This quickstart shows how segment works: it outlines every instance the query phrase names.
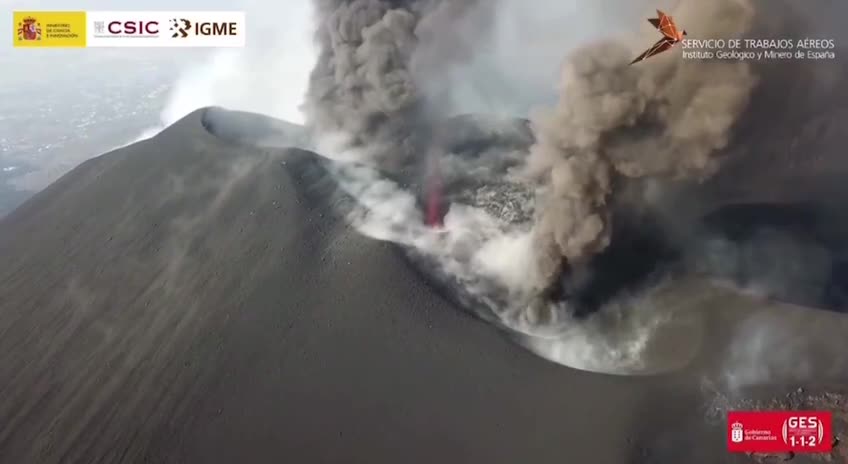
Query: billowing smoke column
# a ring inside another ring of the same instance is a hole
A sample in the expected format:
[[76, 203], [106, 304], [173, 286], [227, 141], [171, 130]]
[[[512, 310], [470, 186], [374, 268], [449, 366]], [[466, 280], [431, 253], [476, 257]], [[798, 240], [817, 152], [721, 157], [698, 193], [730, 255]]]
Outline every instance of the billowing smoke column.
[[313, 71], [304, 109], [312, 129], [324, 136], [336, 135], [344, 148], [357, 148], [383, 168], [395, 169], [406, 163], [414, 153], [427, 153], [428, 141], [431, 137], [427, 129], [433, 100], [439, 98], [440, 90], [429, 79], [444, 71], [443, 67], [471, 50], [463, 46], [462, 34], [482, 23], [481, 8], [476, 0], [453, 2], [446, 0], [316, 0], [317, 38], [321, 53]]
[[[620, 42], [597, 42], [573, 51], [562, 70], [558, 106], [531, 116], [535, 141], [523, 172], [538, 189], [533, 234], [538, 269], [543, 277], [534, 287], [543, 289], [560, 275], [563, 263], [576, 268], [610, 244], [613, 217], [612, 206], [623, 179], [652, 177], [702, 179], [718, 169], [717, 154], [721, 152], [757, 81], [747, 62], [685, 60], [676, 51], [630, 66], [631, 59], [659, 37], [655, 29], [639, 45]], [[431, 0], [316, 0], [317, 32], [320, 54], [312, 74], [304, 109], [310, 126], [322, 138], [336, 134], [344, 149], [352, 148], [383, 170], [394, 171], [409, 166], [414, 157], [432, 156], [438, 135], [433, 133], [447, 89], [438, 83], [448, 67], [466, 57], [480, 41], [497, 2]], [[744, 35], [756, 16], [750, 0], [719, 0], [711, 2], [692, 2], [669, 12], [699, 38], [726, 38]], [[430, 208], [428, 222], [438, 225], [437, 213]], [[440, 199], [430, 198], [431, 208]]]
[[[748, 64], [736, 61], [714, 62], [687, 60], [673, 52], [630, 66], [636, 49], [621, 43], [599, 43], [576, 50], [563, 67], [560, 85], [560, 102], [552, 110], [534, 115], [532, 119], [536, 140], [529, 157], [526, 174], [543, 183], [537, 202], [537, 220], [535, 227], [542, 273], [553, 279], [563, 262], [576, 267], [609, 244], [611, 231], [611, 203], [620, 179], [659, 176], [671, 178], [703, 178], [715, 172], [719, 161], [715, 156], [728, 142], [732, 126], [746, 106], [757, 80]], [[691, 2], [690, 11], [673, 12], [679, 24], [697, 26], [698, 36], [727, 38], [744, 34], [751, 25], [755, 13], [746, 0], [722, 0], [713, 2]]]
[[[675, 50], [631, 66], [629, 61], [660, 37], [642, 17], [627, 15], [626, 24], [641, 20], [647, 34], [639, 40], [595, 42], [575, 50], [573, 42], [562, 41], [564, 55], [572, 47], [559, 81], [560, 100], [552, 109], [531, 115], [532, 134], [490, 149], [482, 156], [453, 153], [434, 164], [432, 155], [440, 150], [439, 125], [441, 104], [449, 89], [442, 75], [484, 41], [488, 9], [516, 0], [470, 2], [459, 0], [316, 0], [320, 55], [310, 81], [305, 110], [309, 124], [321, 140], [332, 134], [342, 136], [341, 150], [373, 165], [333, 163], [331, 170], [344, 190], [359, 201], [350, 221], [365, 235], [400, 244], [418, 265], [476, 313], [513, 331], [521, 342], [544, 357], [574, 367], [605, 372], [643, 372], [651, 369], [652, 341], [668, 324], [669, 333], [680, 333], [677, 318], [713, 297], [712, 290], [692, 281], [681, 287], [668, 281], [635, 295], [626, 290], [605, 299], [590, 318], [574, 317], [581, 302], [580, 286], [603, 274], [616, 274], [615, 267], [577, 269], [610, 244], [614, 221], [628, 226], [623, 206], [646, 206], [651, 197], [640, 195], [641, 179], [652, 185], [677, 179], [700, 180], [715, 173], [756, 85], [762, 63], [688, 60]], [[775, 2], [764, 1], [762, 11], [754, 11], [753, 0], [690, 1], [668, 10], [692, 38], [758, 37], [763, 32], [749, 30], [781, 22], [771, 9]], [[445, 216], [431, 206], [439, 204], [437, 181], [425, 210], [391, 171], [412, 165], [428, 172], [445, 172], [444, 187], [454, 202]], [[472, 201], [488, 194], [463, 196], [452, 190], [466, 188], [465, 178], [493, 185], [489, 192], [504, 193], [485, 204], [515, 200], [523, 205], [514, 220]], [[657, 5], [639, 1], [646, 17]], [[633, 6], [633, 1], [614, 0], [614, 7]], [[512, 173], [522, 174], [527, 185], [519, 185]], [[536, 187], [536, 202], [525, 200]], [[680, 306], [681, 294], [694, 301]], [[441, 231], [425, 226], [443, 222]], [[695, 320], [692, 333], [701, 333]], [[526, 43], [528, 56], [535, 44]], [[326, 156], [337, 154], [318, 148]]]

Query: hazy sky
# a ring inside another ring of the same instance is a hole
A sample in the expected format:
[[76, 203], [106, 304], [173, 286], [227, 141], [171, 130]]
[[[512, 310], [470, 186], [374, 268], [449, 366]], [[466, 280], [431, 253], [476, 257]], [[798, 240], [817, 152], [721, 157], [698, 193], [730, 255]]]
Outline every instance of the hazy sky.
[[[262, 113], [295, 122], [304, 122], [299, 108], [317, 52], [312, 39], [313, 23], [310, 0], [0, 0], [8, 19], [0, 23], [0, 65], [4, 72], [0, 77], [0, 119], [6, 128], [0, 127], [0, 170], [24, 158], [44, 172], [33, 172], [22, 178], [23, 168], [0, 175], [0, 184], [11, 182], [17, 188], [38, 189], [80, 161], [163, 128], [194, 109], [212, 105]], [[576, 45], [621, 31], [595, 27], [599, 24], [631, 24], [631, 30], [649, 25], [633, 23], [648, 0], [633, 0], [623, 9], [619, 0], [588, 5], [580, 0], [497, 0], [497, 14], [487, 34], [465, 38], [474, 43], [475, 57], [443, 73], [453, 91], [448, 113], [486, 112], [525, 116], [533, 107], [551, 105], [556, 99], [555, 85], [562, 60]], [[12, 47], [11, 12], [15, 10], [238, 10], [246, 11], [247, 45], [244, 49], [123, 48], [101, 49], [17, 49]]]
[[[232, 78], [229, 67], [235, 60], [225, 60], [225, 52], [236, 57], [247, 50], [223, 51], [210, 49], [162, 48], [20, 49], [12, 47], [13, 37], [11, 15], [14, 10], [195, 10], [256, 8], [247, 2], [211, 0], [164, 0], [126, 1], [80, 0], [72, 2], [59, 0], [0, 0], [0, 8], [7, 17], [0, 24], [0, 65], [4, 71], [0, 77], [0, 216], [86, 159], [155, 132], [193, 109], [212, 104], [232, 106], [236, 103], [251, 106], [250, 100], [235, 101], [226, 90], [249, 86]], [[209, 63], [217, 63], [219, 68], [213, 69]]]
[[[0, 32], [10, 39], [0, 41], [0, 57], [5, 69], [35, 69], [48, 64], [62, 63], [82, 72], [91, 67], [94, 60], [100, 69], [116, 67], [125, 72], [131, 72], [133, 62], [139, 60], [160, 60], [168, 66], [205, 73], [204, 80], [195, 73], [192, 85], [221, 93], [216, 97], [222, 105], [239, 102], [243, 109], [252, 109], [291, 119], [298, 119], [293, 103], [313, 62], [315, 51], [310, 38], [312, 23], [310, 0], [132, 0], [0, 0], [0, 9], [9, 11], [17, 9], [136, 10], [208, 10], [217, 9], [246, 11], [248, 34], [246, 50], [237, 51], [218, 51], [198, 49], [93, 49], [71, 50], [21, 50], [11, 48], [11, 21], [0, 21]], [[560, 63], [569, 49], [578, 43], [616, 32], [595, 26], [638, 13], [639, 7], [611, 10], [600, 3], [591, 5], [575, 0], [491, 0], [498, 2], [498, 14], [487, 37], [468, 38], [476, 41], [477, 56], [448, 74], [456, 93], [455, 112], [492, 111], [510, 113], [526, 113], [530, 107], [546, 102], [555, 96], [554, 84]], [[206, 60], [205, 69], [197, 68], [194, 63], [198, 60]], [[9, 74], [3, 73], [0, 83], [8, 84]], [[238, 85], [248, 85], [253, 88], [235, 91]], [[225, 70], [229, 66], [242, 66], [240, 70]]]
[[[0, 8], [7, 16], [0, 24], [0, 87], [0, 210], [4, 187], [37, 189], [84, 159], [161, 129], [196, 108], [212, 105], [262, 113], [295, 122], [304, 122], [299, 108], [317, 52], [312, 40], [313, 19], [309, 0], [0, 0]], [[464, 38], [474, 43], [475, 56], [441, 74], [452, 90], [449, 113], [481, 112], [525, 116], [534, 108], [551, 106], [558, 99], [556, 85], [562, 61], [580, 45], [599, 39], [623, 39], [633, 44], [634, 53], [639, 51], [640, 43], [651, 43], [656, 33], [645, 20], [658, 8], [671, 9], [692, 0], [490, 0], [497, 3], [497, 13], [485, 35]], [[239, 10], [246, 12], [247, 46], [243, 49], [128, 48], [54, 49], [13, 49], [11, 12], [15, 10]], [[51, 173], [34, 172], [22, 177], [23, 168], [6, 171], [13, 153], [15, 163], [23, 158]], [[815, 4], [841, 5], [845, 0], [815, 0]], [[842, 21], [844, 15], [825, 15], [832, 22]], [[697, 24], [691, 24], [690, 33], [697, 33]]]

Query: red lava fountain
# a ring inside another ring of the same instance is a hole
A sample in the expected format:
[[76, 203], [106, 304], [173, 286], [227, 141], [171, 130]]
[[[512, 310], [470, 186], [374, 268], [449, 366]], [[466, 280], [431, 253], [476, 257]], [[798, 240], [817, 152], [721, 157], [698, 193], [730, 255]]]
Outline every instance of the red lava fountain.
[[444, 226], [441, 208], [442, 194], [442, 186], [440, 172], [438, 165], [438, 160], [435, 155], [431, 155], [429, 159], [427, 176], [426, 181], [426, 224], [433, 228], [440, 228]]

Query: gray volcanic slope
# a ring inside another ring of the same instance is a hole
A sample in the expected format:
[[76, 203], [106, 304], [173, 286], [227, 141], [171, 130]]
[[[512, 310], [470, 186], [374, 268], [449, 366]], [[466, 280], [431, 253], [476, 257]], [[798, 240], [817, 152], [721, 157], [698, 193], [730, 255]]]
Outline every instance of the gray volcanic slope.
[[[613, 377], [574, 371], [537, 358], [486, 325], [467, 316], [426, 285], [392, 246], [361, 237], [332, 213], [343, 198], [336, 195], [310, 152], [238, 146], [205, 132], [198, 110], [152, 139], [107, 154], [84, 163], [0, 221], [0, 463], [50, 463], [181, 462], [193, 463], [266, 462], [482, 462], [527, 463], [727, 462], [721, 428], [704, 425], [699, 410], [703, 400], [692, 373], [653, 378]], [[844, 329], [815, 314], [796, 323]]]
[[[638, 391], [625, 388], [613, 395], [619, 380], [571, 372], [533, 357], [445, 302], [420, 281], [388, 245], [362, 238], [329, 214], [324, 204], [309, 203], [277, 155], [223, 144], [202, 129], [197, 111], [153, 139], [89, 160], [7, 217], [0, 227], [0, 252], [4, 258], [0, 299], [0, 418], [0, 462], [371, 462], [496, 461], [589, 459], [591, 428], [605, 426], [611, 416], [626, 417]], [[621, 452], [605, 447], [592, 458], [596, 462], [621, 462]], [[571, 416], [591, 427], [569, 431], [558, 426]], [[587, 391], [600, 393], [598, 403], [585, 400]], [[287, 162], [310, 155], [289, 152]]]

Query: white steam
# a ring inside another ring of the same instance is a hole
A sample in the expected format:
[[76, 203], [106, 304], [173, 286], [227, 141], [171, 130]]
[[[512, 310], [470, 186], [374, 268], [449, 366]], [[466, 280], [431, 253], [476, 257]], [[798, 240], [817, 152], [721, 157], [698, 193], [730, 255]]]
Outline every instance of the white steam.
[[249, 4], [246, 10], [250, 33], [247, 45], [242, 49], [226, 49], [213, 52], [203, 63], [189, 66], [174, 85], [160, 117], [160, 125], [147, 130], [134, 142], [151, 137], [193, 111], [204, 107], [219, 106], [234, 110], [249, 111], [300, 124], [306, 122], [302, 107], [307, 90], [310, 73], [317, 59], [318, 53], [313, 40], [313, 8], [311, 0], [292, 0], [281, 3], [279, 7], [269, 9], [267, 5]]
[[[477, 207], [456, 203], [450, 205], [442, 227], [437, 229], [427, 225], [414, 195], [382, 176], [373, 167], [349, 162], [358, 158], [357, 153], [340, 149], [332, 150], [332, 142], [319, 143], [336, 162], [331, 169], [340, 186], [359, 203], [348, 218], [358, 231], [375, 239], [393, 242], [406, 248], [452, 288], [460, 290], [478, 314], [513, 332], [518, 342], [542, 357], [567, 366], [590, 371], [619, 374], [644, 374], [680, 367], [693, 358], [700, 334], [692, 319], [692, 307], [701, 304], [698, 294], [689, 290], [679, 293], [684, 286], [672, 281], [641, 295], [623, 295], [586, 320], [576, 320], [564, 302], [555, 303], [538, 298], [547, 278], [539, 273], [534, 251], [534, 237], [529, 225], [508, 224]], [[670, 332], [683, 333], [686, 340], [670, 340], [665, 334]], [[658, 343], [667, 343], [662, 350], [657, 349]], [[677, 343], [670, 350], [668, 343]]]
[[[344, 188], [363, 205], [353, 222], [365, 235], [402, 244], [437, 267], [437, 272], [491, 312], [500, 324], [528, 338], [523, 342], [542, 356], [577, 368], [607, 372], [636, 372], [654, 368], [646, 365], [645, 353], [656, 332], [673, 320], [674, 303], [658, 308], [656, 295], [620, 296], [586, 321], [575, 320], [568, 302], [551, 302], [543, 293], [560, 277], [562, 259], [567, 260], [574, 272], [609, 244], [613, 171], [637, 178], [648, 175], [673, 176], [689, 170], [708, 171], [705, 160], [726, 142], [728, 130], [744, 106], [754, 82], [745, 65], [699, 66], [690, 69], [668, 60], [644, 69], [627, 67], [634, 51], [625, 42], [596, 42], [586, 47], [577, 47], [599, 34], [586, 29], [587, 13], [565, 8], [570, 19], [562, 24], [572, 41], [563, 43], [560, 57], [533, 57], [554, 70], [568, 49], [581, 49], [572, 53], [562, 75], [560, 104], [546, 117], [533, 117], [536, 145], [530, 150], [527, 181], [538, 186], [536, 223], [517, 226], [504, 223], [480, 209], [458, 204], [449, 205], [442, 229], [434, 230], [424, 224], [414, 195], [363, 167], [343, 167], [336, 173]], [[334, 24], [376, 24], [407, 38], [417, 25], [406, 10], [351, 9], [346, 2], [323, 2], [323, 59], [313, 74], [310, 124], [342, 146], [320, 152], [338, 159], [374, 162], [391, 170], [422, 146], [410, 135], [422, 124], [418, 101], [428, 94], [417, 87], [451, 87], [431, 80], [455, 80], [471, 67], [448, 66], [445, 74], [420, 83], [407, 64], [430, 45], [379, 35], [392, 45], [376, 46], [372, 36], [339, 41], [337, 37], [351, 32], [346, 28], [333, 29]], [[516, 15], [529, 23], [525, 25], [500, 13], [491, 28], [476, 39], [475, 47], [490, 38], [490, 53], [516, 30], [528, 30], [541, 19], [535, 15]], [[725, 0], [705, 16], [716, 24], [726, 17], [736, 18], [732, 25], [746, 25], [752, 15], [741, 1]], [[390, 85], [361, 70], [373, 70], [372, 61], [392, 69]], [[660, 127], [652, 131], [634, 131], [639, 123]], [[464, 93], [450, 92], [453, 107]], [[507, 63], [507, 56], [494, 53], [489, 58]], [[702, 111], [697, 103], [705, 99], [714, 103]], [[403, 7], [416, 11], [412, 0]], [[523, 51], [536, 50], [527, 43]], [[714, 125], [701, 123], [721, 119]]]
[[848, 359], [843, 355], [848, 344], [844, 336], [848, 323], [842, 314], [773, 303], [766, 306], [755, 301], [754, 308], [740, 309], [729, 315], [733, 325], [726, 350], [721, 358], [720, 386], [732, 392], [738, 392], [750, 387], [772, 384], [821, 384], [844, 378], [844, 373], [848, 371]]

